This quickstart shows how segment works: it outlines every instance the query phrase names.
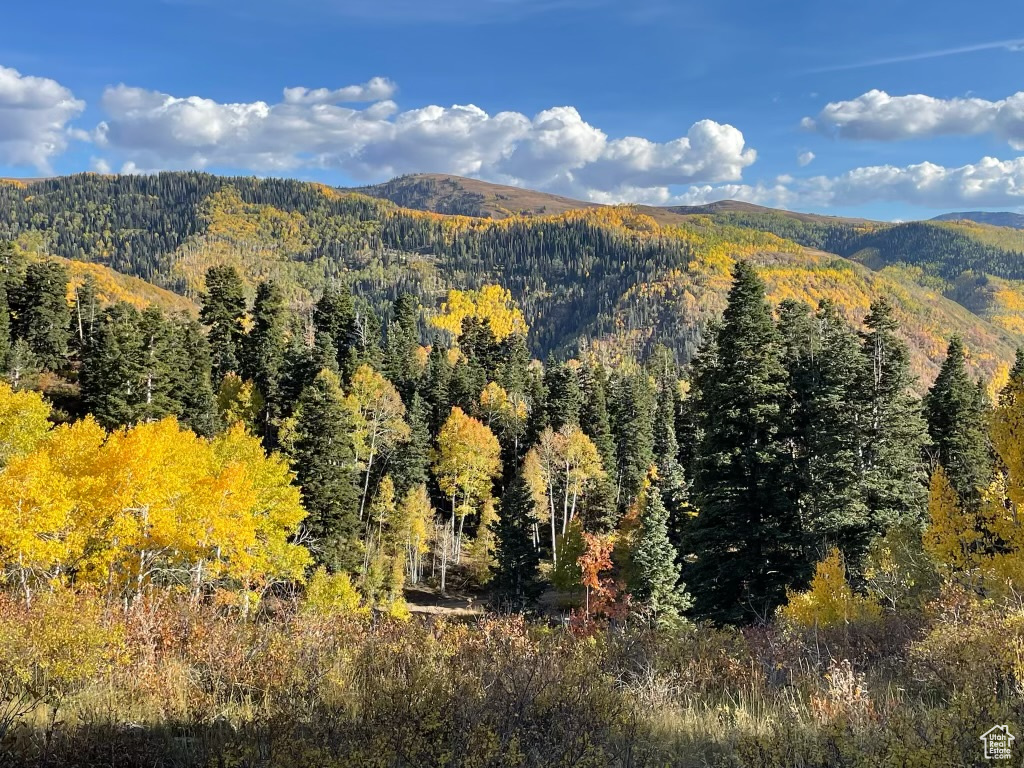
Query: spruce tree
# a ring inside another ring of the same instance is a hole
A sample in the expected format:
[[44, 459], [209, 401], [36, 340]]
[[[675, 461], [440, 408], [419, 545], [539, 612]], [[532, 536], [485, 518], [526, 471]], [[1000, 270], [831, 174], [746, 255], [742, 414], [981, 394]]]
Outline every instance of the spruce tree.
[[217, 385], [228, 372], [241, 373], [240, 359], [244, 340], [244, 323], [246, 312], [246, 302], [243, 282], [234, 266], [215, 266], [208, 269], [206, 275], [206, 291], [203, 297], [199, 319], [209, 328], [208, 339], [211, 351], [213, 377]]
[[861, 445], [860, 416], [856, 407], [858, 376], [862, 360], [856, 336], [832, 302], [822, 301], [815, 316], [817, 352], [814, 357], [801, 406], [803, 413], [796, 418], [800, 431], [798, 435], [805, 460], [803, 464], [804, 477], [800, 487], [802, 495], [797, 501], [799, 510], [808, 530], [807, 562], [808, 576], [811, 563], [822, 560], [833, 546], [838, 547], [853, 571], [858, 567], [860, 557], [869, 543], [869, 511], [865, 503], [860, 482], [859, 461]]
[[385, 354], [385, 373], [399, 391], [405, 403], [410, 403], [416, 384], [415, 352], [419, 342], [418, 318], [419, 312], [416, 299], [410, 294], [402, 293], [394, 303], [392, 321], [388, 324]]
[[580, 382], [581, 394], [580, 425], [585, 434], [593, 441], [599, 452], [605, 473], [597, 482], [586, 508], [587, 518], [585, 522], [588, 530], [611, 531], [618, 523], [616, 504], [617, 457], [614, 436], [612, 432], [607, 402], [607, 377], [604, 367], [597, 360], [581, 369]]
[[448, 360], [447, 349], [442, 346], [439, 339], [435, 336], [428, 358], [427, 368], [423, 384], [422, 394], [428, 407], [428, 418], [430, 434], [436, 435], [447, 418], [454, 403], [451, 396], [452, 367]]
[[533, 538], [533, 513], [534, 501], [530, 486], [523, 474], [519, 472], [503, 495], [501, 501], [498, 520], [491, 526], [495, 537], [494, 563], [491, 567], [493, 575], [491, 586], [497, 599], [501, 602], [522, 608], [531, 603], [538, 597], [542, 589], [539, 574], [540, 555]]
[[684, 611], [689, 609], [691, 601], [680, 581], [680, 566], [677, 561], [677, 553], [669, 539], [669, 514], [663, 502], [662, 495], [657, 486], [653, 485], [647, 489], [630, 563], [631, 582], [628, 586], [634, 597], [648, 609], [654, 622], [661, 626], [672, 626], [678, 624]]
[[544, 382], [547, 395], [545, 406], [547, 425], [556, 432], [566, 425], [579, 425], [581, 402], [582, 398], [578, 379], [575, 370], [563, 362], [549, 361], [545, 371]]
[[638, 496], [651, 466], [655, 463], [654, 448], [654, 422], [656, 410], [655, 393], [646, 371], [634, 367], [619, 372], [612, 383], [610, 409], [618, 466], [613, 471], [617, 480], [616, 496], [617, 508], [621, 515]]
[[359, 495], [354, 447], [352, 441], [353, 425], [351, 413], [344, 403], [344, 395], [337, 375], [325, 368], [299, 398], [291, 456], [297, 482], [302, 489], [304, 504], [309, 514], [305, 526], [312, 539], [311, 549], [319, 562], [333, 571], [354, 570], [360, 565], [359, 548]]
[[29, 264], [25, 271], [24, 280], [8, 298], [14, 318], [13, 336], [25, 341], [40, 364], [49, 370], [56, 371], [61, 368], [67, 356], [70, 336], [70, 308], [67, 301], [68, 268], [54, 261], [41, 261]]
[[265, 441], [271, 439], [271, 424], [282, 414], [281, 380], [283, 373], [288, 317], [283, 295], [277, 284], [272, 281], [264, 281], [259, 284], [254, 302], [252, 314], [252, 328], [245, 341], [245, 354], [242, 368], [246, 378], [252, 380], [264, 397], [265, 404], [261, 430]]
[[694, 491], [698, 514], [691, 527], [690, 548], [696, 558], [685, 577], [694, 594], [696, 615], [720, 622], [737, 622], [758, 618], [767, 619], [785, 599], [785, 589], [797, 580], [800, 567], [800, 528], [779, 472], [782, 463], [779, 439], [788, 382], [782, 359], [781, 339], [765, 297], [765, 286], [752, 266], [740, 260], [735, 266], [733, 283], [721, 326], [705, 346], [695, 363], [695, 409], [702, 434], [695, 461]]
[[142, 336], [142, 369], [140, 373], [140, 405], [136, 418], [140, 421], [155, 421], [170, 415], [179, 416], [182, 411], [180, 399], [181, 395], [182, 377], [178, 369], [181, 364], [176, 331], [160, 309], [153, 305], [144, 310], [139, 320], [139, 330]]
[[147, 363], [146, 342], [140, 325], [141, 319], [137, 310], [127, 303], [120, 302], [104, 310], [96, 327], [92, 343], [84, 351], [80, 373], [81, 396], [86, 410], [93, 414], [99, 423], [108, 429], [136, 423], [141, 417], [145, 400], [145, 374]]
[[403, 497], [412, 489], [421, 484], [427, 485], [430, 479], [431, 439], [429, 430], [427, 405], [421, 396], [417, 393], [412, 396], [411, 402], [406, 415], [406, 419], [410, 429], [408, 438], [398, 446], [391, 458], [391, 470], [398, 496]]
[[204, 436], [211, 436], [217, 432], [220, 426], [215, 397], [211, 381], [212, 367], [210, 348], [202, 329], [198, 322], [191, 320], [178, 325], [177, 330], [178, 339], [176, 347], [180, 350], [179, 381], [177, 388], [180, 404], [182, 421], [197, 434]]
[[955, 335], [949, 341], [947, 354], [936, 379], [924, 401], [924, 411], [931, 440], [932, 457], [945, 469], [948, 478], [963, 503], [974, 509], [980, 501], [981, 490], [989, 484], [993, 460], [988, 435], [988, 405], [985, 401], [985, 392], [972, 381], [966, 369], [966, 352], [962, 339]]
[[863, 535], [864, 540], [882, 533], [895, 524], [911, 524], [921, 521], [925, 512], [927, 493], [927, 469], [922, 457], [927, 434], [918, 399], [912, 393], [913, 380], [909, 371], [909, 353], [905, 344], [896, 334], [898, 327], [891, 306], [884, 298], [873, 302], [862, 333], [862, 359], [853, 406], [857, 408], [861, 431], [860, 468], [863, 498], [868, 510], [868, 529]]
[[350, 349], [356, 336], [355, 328], [356, 316], [351, 293], [347, 285], [337, 284], [327, 287], [314, 308], [313, 321], [318, 334], [328, 334], [333, 342], [337, 353], [337, 367], [340, 371], [347, 363]]

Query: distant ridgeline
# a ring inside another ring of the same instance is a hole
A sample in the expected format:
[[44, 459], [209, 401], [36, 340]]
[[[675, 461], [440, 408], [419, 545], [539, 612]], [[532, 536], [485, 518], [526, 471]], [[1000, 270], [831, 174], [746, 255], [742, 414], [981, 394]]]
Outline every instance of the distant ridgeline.
[[[425, 316], [437, 310], [449, 290], [499, 283], [510, 290], [532, 329], [530, 343], [534, 355], [570, 354], [586, 346], [617, 356], [646, 357], [658, 343], [667, 344], [683, 362], [695, 354], [705, 323], [722, 310], [732, 262], [742, 256], [761, 266], [773, 299], [834, 300], [851, 322], [861, 322], [874, 295], [889, 295], [911, 349], [913, 371], [929, 381], [950, 333], [961, 333], [971, 351], [972, 365], [991, 374], [1024, 336], [1024, 294], [1014, 282], [1024, 276], [1024, 233], [967, 222], [891, 225], [722, 206], [696, 210], [598, 206], [540, 193], [439, 176], [411, 176], [363, 190], [368, 194], [290, 180], [223, 177], [189, 172], [136, 176], [79, 175], [24, 183], [0, 181], [0, 239], [16, 239], [27, 249], [108, 267], [195, 299], [204, 291], [203, 277], [210, 266], [228, 264], [238, 268], [251, 294], [260, 280], [273, 279], [295, 307], [310, 307], [328, 283], [343, 281], [381, 317], [397, 297], [406, 291], [419, 299]], [[420, 318], [425, 342], [430, 340], [425, 317]]]

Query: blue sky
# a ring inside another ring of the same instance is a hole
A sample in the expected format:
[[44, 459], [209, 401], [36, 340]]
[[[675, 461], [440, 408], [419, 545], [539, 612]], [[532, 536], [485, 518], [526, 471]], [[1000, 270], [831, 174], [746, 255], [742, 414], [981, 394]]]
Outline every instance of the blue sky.
[[347, 186], [416, 171], [452, 172], [597, 200], [681, 204], [736, 197], [768, 205], [886, 219], [927, 217], [946, 210], [1024, 208], [1024, 4], [1005, 2], [970, 10], [951, 2], [698, 2], [583, 0], [113, 0], [90, 3], [59, 0], [4, 8], [5, 34], [0, 42], [0, 176], [28, 176], [89, 170], [135, 172], [185, 168], [314, 179]]

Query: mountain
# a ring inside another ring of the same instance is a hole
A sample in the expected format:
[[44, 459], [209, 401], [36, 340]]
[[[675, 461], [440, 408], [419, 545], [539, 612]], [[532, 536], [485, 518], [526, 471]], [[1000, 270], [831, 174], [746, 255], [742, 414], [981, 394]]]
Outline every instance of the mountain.
[[[787, 213], [732, 202], [676, 210], [633, 206], [568, 207], [576, 202], [524, 190], [506, 193], [520, 207], [567, 206], [562, 212], [486, 218], [415, 210], [376, 196], [309, 183], [277, 179], [231, 178], [191, 172], [135, 176], [82, 175], [35, 181], [31, 186], [0, 182], [0, 239], [13, 238], [46, 252], [138, 278], [182, 297], [185, 308], [202, 293], [205, 270], [216, 263], [237, 265], [252, 292], [259, 279], [276, 279], [295, 308], [308, 307], [329, 281], [346, 280], [363, 303], [385, 318], [399, 292], [413, 292], [423, 306], [424, 319], [437, 310], [450, 289], [501, 283], [525, 310], [534, 355], [572, 353], [584, 346], [611, 357], [647, 355], [656, 344], [667, 344], [684, 361], [697, 350], [704, 325], [722, 310], [734, 260], [745, 257], [761, 267], [773, 299], [834, 300], [853, 323], [861, 322], [872, 299], [884, 294], [893, 302], [922, 384], [932, 380], [951, 332], [965, 336], [976, 371], [990, 374], [1012, 358], [1015, 345], [1024, 343], [1024, 299], [1017, 308], [1016, 266], [1024, 268], [1008, 249], [1024, 233], [974, 224], [929, 223], [899, 225]], [[424, 186], [422, 177], [404, 177], [376, 191], [408, 192], [407, 202], [438, 207], [447, 193], [466, 212], [461, 190], [442, 180]], [[495, 186], [474, 188], [479, 211], [497, 201]], [[986, 270], [964, 278], [967, 263]]]
[[1024, 229], [1024, 214], [1008, 212], [996, 212], [975, 211], [971, 212], [960, 212], [943, 214], [932, 219], [932, 221], [969, 221], [996, 226], [1018, 229]]
[[389, 200], [402, 207], [445, 214], [502, 219], [517, 215], [537, 216], [558, 214], [599, 205], [546, 193], [491, 183], [469, 178], [440, 174], [415, 174], [403, 176], [381, 184], [357, 188], [351, 191], [370, 196]]

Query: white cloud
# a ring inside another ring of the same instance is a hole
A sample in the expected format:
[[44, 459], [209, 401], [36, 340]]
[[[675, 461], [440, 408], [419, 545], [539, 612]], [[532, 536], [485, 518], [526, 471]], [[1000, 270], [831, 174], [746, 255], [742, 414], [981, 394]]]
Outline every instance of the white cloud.
[[[588, 197], [613, 194], [626, 189], [644, 189], [697, 182], [736, 181], [756, 159], [756, 151], [746, 147], [742, 133], [734, 127], [705, 120], [693, 124], [685, 136], [661, 144], [637, 137], [609, 139], [603, 131], [587, 123], [574, 107], [562, 106], [542, 111], [532, 118], [517, 112], [488, 113], [474, 105], [428, 106], [401, 112], [391, 99], [396, 86], [382, 78], [339, 90], [287, 88], [281, 102], [222, 103], [195, 96], [185, 98], [123, 85], [107, 88], [101, 102], [108, 118], [95, 130], [96, 143], [123, 161], [147, 168], [239, 168], [271, 173], [313, 168], [334, 168], [361, 180], [376, 180], [407, 172], [446, 172], [547, 189]], [[356, 100], [371, 101], [364, 109], [339, 105]]]
[[1024, 156], [1006, 161], [986, 156], [978, 162], [957, 167], [947, 167], [927, 162], [900, 167], [887, 165], [857, 168], [836, 176], [819, 176], [789, 181], [781, 178], [771, 185], [711, 185], [693, 186], [681, 194], [671, 195], [666, 189], [660, 204], [693, 205], [728, 199], [736, 199], [769, 206], [793, 209], [812, 207], [851, 207], [870, 203], [891, 202], [936, 209], [1003, 208], [1024, 206]]
[[284, 99], [285, 103], [310, 105], [317, 104], [331, 104], [384, 101], [391, 98], [397, 90], [397, 86], [391, 81], [382, 77], [374, 77], [365, 84], [349, 86], [331, 91], [325, 88], [313, 89], [303, 87], [285, 88], [284, 93]]
[[82, 112], [85, 106], [84, 102], [76, 99], [71, 91], [52, 79], [23, 75], [15, 69], [0, 66], [0, 163], [15, 166], [31, 166], [44, 173], [50, 171], [50, 159], [65, 150], [71, 135], [67, 124]]
[[814, 152], [810, 151], [805, 151], [798, 154], [797, 158], [797, 162], [800, 167], [805, 167], [815, 160], [816, 156]]
[[846, 139], [888, 141], [949, 135], [968, 135], [991, 134], [1007, 142], [1015, 149], [1024, 149], [1024, 92], [1018, 92], [1005, 99], [994, 101], [977, 98], [962, 98], [942, 99], [920, 94], [893, 97], [881, 90], [872, 90], [852, 100], [829, 103], [816, 118], [805, 117], [801, 124], [806, 129]]

